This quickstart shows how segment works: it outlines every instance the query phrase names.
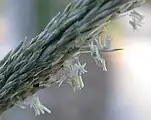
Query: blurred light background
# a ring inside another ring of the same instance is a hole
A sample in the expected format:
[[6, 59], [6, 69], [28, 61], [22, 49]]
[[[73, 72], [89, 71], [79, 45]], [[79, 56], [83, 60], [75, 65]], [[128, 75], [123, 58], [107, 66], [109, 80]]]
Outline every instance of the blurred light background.
[[[150, 77], [151, 59], [151, 41], [151, 27], [150, 23], [151, 17], [150, 10], [151, 12], [151, 6], [148, 1], [146, 4], [137, 10], [145, 16], [143, 27], [140, 28], [138, 32], [137, 31], [133, 31], [132, 27], [128, 24], [129, 18], [128, 16], [120, 18], [114, 21], [109, 25], [107, 27], [111, 35], [113, 40], [112, 45], [114, 47], [124, 47], [124, 52], [109, 53], [105, 54], [107, 61], [108, 72], [103, 72], [97, 67], [92, 59], [89, 55], [85, 55], [81, 56], [81, 62], [87, 62], [86, 68], [88, 72], [84, 77], [85, 88], [81, 90], [74, 93], [69, 85], [63, 84], [59, 89], [55, 85], [51, 88], [43, 90], [37, 93], [39, 95], [41, 102], [49, 108], [53, 112], [50, 114], [46, 114], [36, 117], [34, 115], [34, 111], [31, 109], [27, 109], [23, 110], [19, 108], [13, 108], [8, 110], [1, 116], [1, 120], [70, 120], [151, 120], [151, 81]], [[52, 17], [58, 12], [63, 10], [63, 9], [69, 1], [69, 0], [23, 0], [0, 0], [0, 59], [2, 59], [7, 52], [18, 44], [20, 40], [24, 40], [26, 36], [28, 40], [29, 40], [41, 31]]]

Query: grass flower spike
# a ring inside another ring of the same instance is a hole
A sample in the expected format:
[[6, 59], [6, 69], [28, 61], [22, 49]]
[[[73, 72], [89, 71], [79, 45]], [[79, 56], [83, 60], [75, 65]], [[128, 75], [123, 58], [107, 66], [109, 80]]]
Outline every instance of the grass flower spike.
[[131, 11], [133, 9], [143, 4], [145, 0], [77, 0], [75, 1], [71, 1], [64, 10], [63, 12], [59, 12], [47, 25], [42, 32], [30, 40], [30, 42], [26, 43], [22, 40], [20, 43], [15, 49], [10, 51], [0, 62], [0, 113], [2, 113], [8, 109], [16, 105], [20, 104], [20, 107], [24, 108], [29, 107], [35, 109], [35, 115], [39, 115], [45, 112], [51, 113], [46, 107], [41, 104], [37, 96], [35, 95], [38, 90], [49, 87], [53, 84], [59, 84], [59, 86], [64, 82], [69, 83], [72, 87], [74, 91], [77, 89], [81, 89], [85, 86], [82, 79], [82, 75], [87, 72], [85, 69], [86, 63], [82, 64], [79, 62], [78, 58], [81, 54], [86, 53], [86, 54], [90, 53], [97, 65], [104, 69], [102, 71], [107, 71], [104, 57], [102, 52], [112, 52], [117, 51], [122, 49], [114, 49], [110, 48], [111, 37], [106, 36], [105, 40], [105, 44], [100, 40], [100, 36], [104, 31], [105, 26], [114, 19], [119, 17], [119, 15], [130, 11], [131, 18], [130, 23], [135, 30], [142, 25], [143, 16], [135, 11]]

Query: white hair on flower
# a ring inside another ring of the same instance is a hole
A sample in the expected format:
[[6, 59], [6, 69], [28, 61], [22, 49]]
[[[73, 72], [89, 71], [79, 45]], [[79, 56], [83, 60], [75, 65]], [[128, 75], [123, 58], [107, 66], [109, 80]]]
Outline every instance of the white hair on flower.
[[35, 116], [43, 114], [46, 112], [49, 113], [51, 113], [51, 111], [43, 105], [41, 103], [39, 100], [38, 96], [34, 95], [32, 96], [30, 96], [26, 98], [23, 102], [18, 102], [16, 105], [23, 109], [27, 108], [28, 107], [33, 108], [35, 112]]
[[87, 72], [84, 68], [86, 65], [86, 63], [82, 64], [84, 65], [81, 65], [79, 60], [76, 61], [78, 62], [72, 65], [70, 65], [68, 66], [69, 70], [70, 70], [68, 76], [67, 74], [68, 78], [68, 82], [72, 87], [74, 91], [77, 89], [82, 89], [84, 86], [83, 79], [82, 81], [82, 76], [81, 75], [85, 73], [86, 72]]
[[130, 25], [132, 26], [134, 30], [138, 30], [138, 27], [141, 27], [143, 23], [142, 22], [144, 18], [145, 17], [138, 12], [134, 10], [132, 10], [129, 15], [131, 18], [131, 20], [129, 20]]

